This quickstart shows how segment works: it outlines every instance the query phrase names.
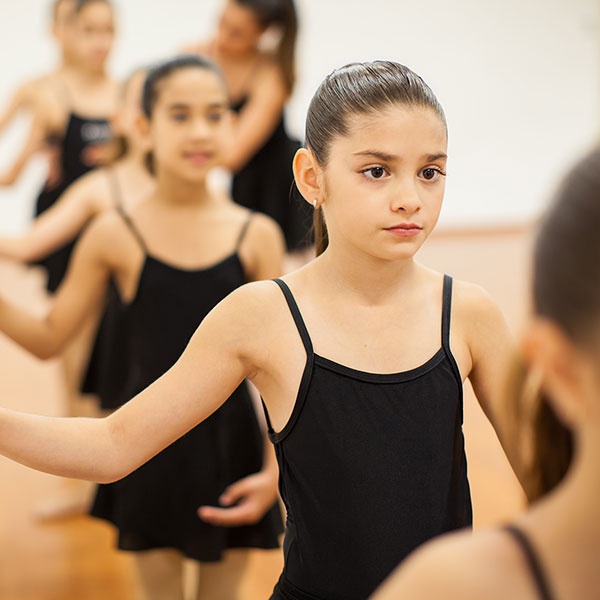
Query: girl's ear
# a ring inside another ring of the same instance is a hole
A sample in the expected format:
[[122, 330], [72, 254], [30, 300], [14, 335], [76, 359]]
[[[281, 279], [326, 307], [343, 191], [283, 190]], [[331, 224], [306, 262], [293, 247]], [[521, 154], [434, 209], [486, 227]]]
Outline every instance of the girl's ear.
[[575, 430], [588, 418], [589, 397], [587, 366], [590, 361], [584, 354], [563, 332], [557, 325], [547, 319], [538, 317], [532, 322], [524, 335], [522, 345], [523, 356], [530, 367], [540, 374], [541, 386], [559, 419], [570, 429]]
[[293, 160], [293, 169], [295, 181], [299, 191], [305, 200], [315, 208], [321, 204], [323, 200], [323, 191], [321, 181], [321, 169], [311, 151], [305, 148], [300, 148], [296, 153]]

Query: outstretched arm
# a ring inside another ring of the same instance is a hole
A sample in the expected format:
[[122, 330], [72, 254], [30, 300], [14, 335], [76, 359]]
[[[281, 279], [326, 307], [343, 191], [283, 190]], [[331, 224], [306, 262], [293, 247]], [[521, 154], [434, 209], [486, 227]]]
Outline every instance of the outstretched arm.
[[107, 185], [104, 171], [94, 172], [85, 175], [69, 186], [56, 203], [40, 215], [24, 233], [16, 236], [0, 236], [0, 256], [23, 262], [35, 261], [45, 257], [73, 240], [90, 220], [111, 204], [106, 200], [110, 192], [105, 189]]
[[253, 344], [248, 342], [260, 335], [261, 325], [250, 312], [257, 308], [246, 300], [252, 293], [242, 287], [223, 301], [203, 320], [179, 360], [160, 378], [131, 400], [109, 416], [101, 419], [51, 418], [4, 410], [0, 410], [0, 453], [29, 467], [58, 475], [109, 483], [123, 477], [138, 467], [211, 414], [227, 399], [244, 378], [250, 376], [255, 369], [251, 357]]
[[113, 252], [116, 256], [119, 251], [118, 240], [114, 239], [114, 226], [106, 218], [93, 224], [85, 233], [76, 247], [70, 262], [66, 278], [56, 294], [51, 308], [46, 318], [39, 318], [0, 297], [0, 330], [23, 348], [41, 358], [47, 358], [57, 355], [75, 334], [88, 315], [99, 312], [103, 304], [110, 274], [116, 269], [117, 259], [112, 257]]

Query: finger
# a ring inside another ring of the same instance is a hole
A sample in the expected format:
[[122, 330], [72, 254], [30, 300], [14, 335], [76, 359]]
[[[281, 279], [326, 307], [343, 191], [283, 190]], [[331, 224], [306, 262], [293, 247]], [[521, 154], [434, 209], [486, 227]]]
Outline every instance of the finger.
[[198, 509], [198, 515], [205, 521], [214, 525], [227, 526], [235, 526], [253, 523], [256, 521], [256, 517], [255, 512], [252, 507], [243, 504], [230, 508], [220, 508], [212, 506], [203, 506]]
[[228, 486], [219, 498], [219, 503], [223, 506], [229, 506], [246, 497], [252, 491], [252, 487], [244, 478]]

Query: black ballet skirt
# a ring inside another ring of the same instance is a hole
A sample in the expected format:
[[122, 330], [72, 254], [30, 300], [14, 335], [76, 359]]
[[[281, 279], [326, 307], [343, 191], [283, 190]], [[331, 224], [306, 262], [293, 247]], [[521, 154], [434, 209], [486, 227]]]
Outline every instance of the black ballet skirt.
[[[287, 249], [291, 251], [306, 248], [313, 243], [312, 229], [313, 209], [301, 196], [294, 182], [292, 167], [292, 161], [296, 151], [302, 146], [299, 141], [292, 138], [286, 133], [283, 115], [271, 136], [242, 169], [234, 174], [231, 192], [233, 198], [237, 203], [270, 216], [279, 224], [284, 233]], [[231, 106], [233, 111], [239, 113], [247, 101], [245, 97]]]
[[[129, 372], [130, 358], [127, 305], [123, 303], [113, 280], [111, 278], [102, 315], [94, 340], [81, 386], [81, 393], [96, 395], [102, 410], [115, 410], [129, 399], [129, 391], [126, 387]], [[115, 209], [123, 211], [123, 199], [118, 179], [114, 169], [107, 169], [106, 173], [111, 188]]]
[[81, 393], [86, 394], [91, 394], [97, 397], [102, 410], [114, 410], [127, 401], [130, 397], [126, 384], [128, 380], [130, 359], [127, 305], [123, 303], [113, 281], [111, 279], [103, 312], [94, 341], [81, 387]]
[[[196, 513], [201, 505], [218, 505], [218, 499], [228, 485], [262, 468], [264, 441], [251, 397], [245, 381], [216, 412], [131, 474], [114, 483], [99, 485], [91, 514], [114, 524], [118, 530], [118, 548], [129, 551], [142, 551], [159, 548], [175, 548], [189, 558], [204, 562], [219, 561], [226, 550], [232, 548], [277, 548], [283, 527], [279, 504], [275, 504], [257, 524], [237, 527], [219, 527], [204, 522]], [[178, 359], [201, 320], [220, 300], [245, 282], [245, 275], [237, 251], [210, 267], [197, 270], [182, 269], [164, 262], [148, 253], [141, 237], [127, 218], [146, 255], [135, 298], [128, 306], [131, 361], [127, 389], [129, 398], [142, 390], [164, 373]]]
[[[53, 205], [67, 188], [77, 179], [96, 166], [92, 155], [94, 147], [108, 142], [112, 137], [109, 121], [105, 118], [87, 118], [70, 112], [64, 136], [58, 142], [60, 149], [60, 160], [61, 178], [59, 183], [51, 188], [45, 187], [38, 195], [35, 207], [35, 218]], [[73, 241], [44, 258], [36, 262], [47, 270], [48, 277], [45, 287], [51, 292], [56, 292], [66, 272], [69, 259], [76, 241]]]

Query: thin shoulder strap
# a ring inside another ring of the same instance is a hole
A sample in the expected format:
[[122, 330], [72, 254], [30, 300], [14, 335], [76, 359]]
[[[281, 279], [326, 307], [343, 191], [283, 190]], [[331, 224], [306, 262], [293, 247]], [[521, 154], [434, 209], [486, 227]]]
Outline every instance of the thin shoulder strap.
[[107, 175], [115, 208], [121, 209], [121, 214], [124, 214], [123, 203], [123, 197], [121, 187], [117, 175], [116, 169], [112, 168], [107, 170]]
[[445, 274], [443, 280], [443, 294], [442, 317], [442, 346], [448, 351], [450, 351], [450, 326], [451, 318], [452, 296], [452, 287], [453, 281], [451, 276]]
[[509, 525], [505, 527], [506, 532], [510, 534], [520, 547], [525, 557], [539, 594], [541, 600], [552, 600], [552, 594], [540, 562], [538, 557], [529, 539], [522, 530], [514, 525]]
[[313, 356], [313, 349], [311, 339], [296, 302], [287, 284], [282, 279], [274, 279], [273, 281], [279, 286], [283, 293], [299, 333], [308, 357]]
[[442, 347], [449, 361], [462, 397], [463, 392], [462, 381], [460, 370], [452, 353], [450, 345], [450, 330], [452, 306], [452, 293], [453, 281], [451, 276], [445, 274], [443, 281], [443, 293], [442, 316]]
[[117, 212], [121, 215], [124, 221], [140, 245], [145, 255], [149, 254], [148, 253], [147, 247], [143, 238], [134, 224], [130, 216], [125, 212], [124, 208], [120, 203], [116, 207]]
[[238, 252], [249, 226], [251, 221], [254, 214], [254, 211], [249, 211], [248, 215], [243, 225], [239, 234], [236, 242], [234, 252]]

